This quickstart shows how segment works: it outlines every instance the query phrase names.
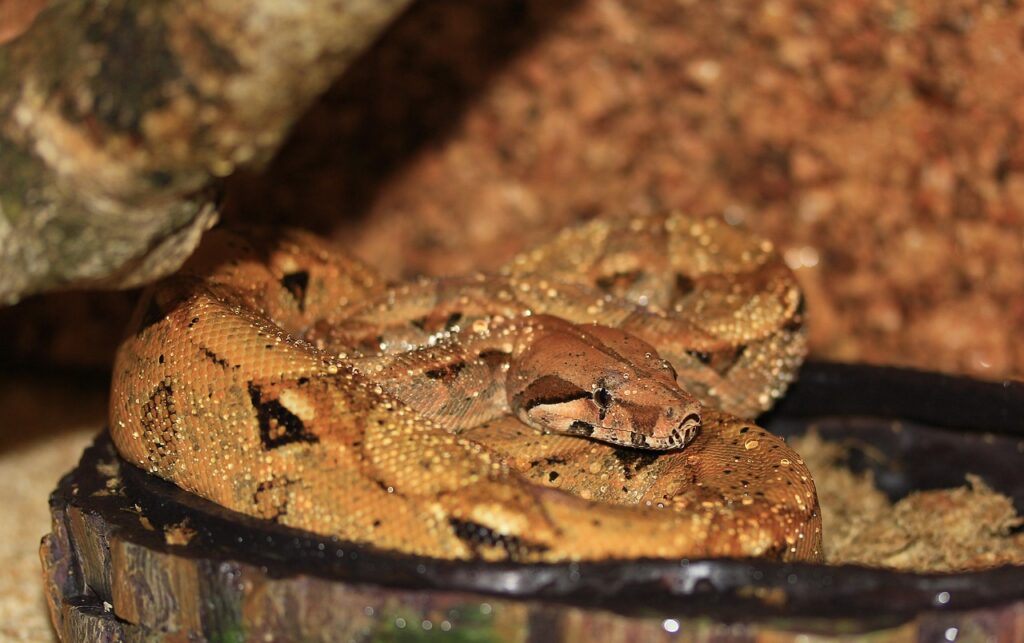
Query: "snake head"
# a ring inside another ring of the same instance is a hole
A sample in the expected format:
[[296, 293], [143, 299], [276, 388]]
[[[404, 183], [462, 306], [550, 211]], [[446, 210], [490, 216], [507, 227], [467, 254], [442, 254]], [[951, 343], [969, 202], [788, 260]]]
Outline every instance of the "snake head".
[[510, 407], [522, 421], [542, 431], [587, 437], [628, 447], [658, 450], [678, 449], [688, 445], [700, 428], [700, 403], [676, 384], [674, 372], [649, 344], [634, 336], [617, 329], [599, 326], [555, 325], [553, 329], [536, 332], [532, 342], [511, 362], [507, 388]]

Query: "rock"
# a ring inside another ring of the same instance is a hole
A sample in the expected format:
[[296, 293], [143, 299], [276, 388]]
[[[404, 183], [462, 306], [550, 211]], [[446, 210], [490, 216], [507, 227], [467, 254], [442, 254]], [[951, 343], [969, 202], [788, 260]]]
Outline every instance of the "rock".
[[260, 166], [274, 153], [291, 124], [409, 0], [306, 0], [284, 3], [268, 0], [192, 3], [185, 0], [93, 3], [77, 0], [49, 4], [33, 19], [27, 12], [0, 40], [0, 110], [0, 303], [12, 303], [34, 292], [72, 287], [124, 288], [144, 283], [176, 269], [218, 217], [218, 179], [243, 166]]

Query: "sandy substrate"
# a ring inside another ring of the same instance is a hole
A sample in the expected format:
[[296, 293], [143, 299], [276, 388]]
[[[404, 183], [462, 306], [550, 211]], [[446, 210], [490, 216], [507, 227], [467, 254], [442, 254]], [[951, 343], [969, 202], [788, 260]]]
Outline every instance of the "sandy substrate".
[[82, 451], [102, 426], [106, 397], [102, 387], [26, 377], [16, 382], [5, 376], [0, 379], [0, 497], [4, 497], [6, 518], [0, 524], [0, 641], [50, 641], [54, 639], [43, 595], [38, 549], [41, 536], [50, 531], [50, 518], [47, 501], [48, 495], [61, 476], [75, 465]]

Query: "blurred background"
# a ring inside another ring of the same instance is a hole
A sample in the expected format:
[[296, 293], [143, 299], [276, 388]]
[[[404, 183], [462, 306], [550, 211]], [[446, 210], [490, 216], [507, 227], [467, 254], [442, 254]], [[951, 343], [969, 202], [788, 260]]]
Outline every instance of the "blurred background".
[[[596, 216], [680, 209], [746, 226], [777, 243], [807, 292], [813, 358], [899, 365], [993, 379], [1021, 379], [1024, 366], [1024, 152], [1024, 7], [1010, 0], [771, 0], [763, 2], [580, 0], [566, 1], [414, 2], [300, 119], [268, 167], [232, 174], [223, 186], [223, 220], [271, 222], [309, 228], [333, 238], [393, 278], [491, 268], [567, 224]], [[133, 293], [71, 292], [36, 296], [0, 311], [0, 418], [0, 462], [9, 493], [25, 499], [28, 533], [5, 539], [9, 587], [35, 587], [38, 561], [25, 558], [47, 526], [44, 497], [90, 435], [102, 426], [110, 359], [131, 308]], [[0, 600], [0, 634], [47, 633], [39, 595], [30, 595], [27, 616]]]
[[[703, 3], [672, 0], [466, 3], [442, 1], [413, 4], [298, 122], [268, 168], [229, 177], [222, 219], [282, 223], [310, 228], [336, 239], [392, 277], [493, 267], [567, 223], [599, 215], [681, 209], [745, 225], [776, 242], [808, 292], [813, 352], [819, 358], [905, 365], [992, 378], [1019, 377], [1024, 370], [1024, 343], [1014, 341], [1024, 325], [1024, 11], [1013, 2], [949, 1], [792, 1]], [[9, 359], [45, 359], [104, 367], [128, 305], [92, 293], [36, 299], [3, 311], [3, 351]]]

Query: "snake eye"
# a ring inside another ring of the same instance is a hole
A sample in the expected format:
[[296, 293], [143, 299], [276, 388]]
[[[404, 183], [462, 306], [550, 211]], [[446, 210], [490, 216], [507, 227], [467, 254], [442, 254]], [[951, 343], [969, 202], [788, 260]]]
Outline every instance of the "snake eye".
[[603, 409], [611, 405], [612, 397], [609, 391], [603, 387], [598, 387], [593, 394], [594, 401]]

